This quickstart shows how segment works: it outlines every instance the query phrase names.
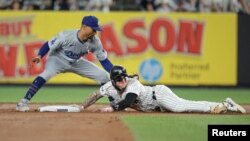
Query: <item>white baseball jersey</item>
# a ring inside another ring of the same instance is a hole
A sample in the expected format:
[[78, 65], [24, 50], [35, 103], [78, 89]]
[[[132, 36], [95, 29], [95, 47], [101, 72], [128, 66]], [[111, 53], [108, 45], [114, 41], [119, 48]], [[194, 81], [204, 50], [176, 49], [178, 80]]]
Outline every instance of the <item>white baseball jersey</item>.
[[[210, 112], [212, 107], [217, 105], [221, 103], [214, 102], [202, 101], [193, 101], [184, 99], [179, 97], [174, 93], [167, 87], [163, 85], [157, 85], [152, 87], [150, 86], [145, 86], [140, 83], [136, 78], [126, 78], [128, 82], [128, 84], [125, 90], [121, 93], [114, 88], [111, 82], [109, 82], [104, 85], [100, 88], [100, 92], [102, 96], [111, 97], [116, 101], [113, 102], [117, 103], [124, 99], [128, 93], [134, 93], [138, 95], [137, 99], [137, 103], [136, 103], [140, 110], [143, 111], [147, 112], [154, 111], [158, 106], [162, 111], [183, 112]], [[153, 99], [153, 98], [153, 93], [154, 91], [155, 99]]]
[[52, 77], [59, 73], [66, 72], [70, 72], [78, 74], [78, 75], [92, 79], [98, 82], [103, 84], [109, 81], [109, 76], [107, 72], [102, 69], [101, 69], [95, 64], [81, 57], [84, 55], [90, 52], [92, 52], [95, 56], [96, 54], [97, 59], [101, 61], [106, 59], [107, 57], [107, 52], [104, 50], [100, 40], [98, 36], [95, 36], [91, 39], [89, 39], [85, 42], [80, 41], [77, 34], [79, 30], [69, 30], [60, 33], [49, 41], [48, 42], [49, 47], [50, 49], [47, 61], [45, 67], [44, 71], [38, 76], [40, 76], [46, 80], [48, 80]]
[[115, 103], [117, 103], [125, 99], [126, 95], [129, 93], [133, 93], [139, 96], [137, 97], [136, 102], [136, 106], [142, 111], [150, 111], [154, 110], [157, 106], [157, 105], [156, 101], [152, 99], [152, 87], [143, 85], [135, 78], [126, 78], [128, 82], [128, 84], [125, 90], [121, 93], [113, 87], [111, 81], [102, 86], [101, 85], [100, 91], [101, 95], [107, 97], [111, 97], [113, 98]]

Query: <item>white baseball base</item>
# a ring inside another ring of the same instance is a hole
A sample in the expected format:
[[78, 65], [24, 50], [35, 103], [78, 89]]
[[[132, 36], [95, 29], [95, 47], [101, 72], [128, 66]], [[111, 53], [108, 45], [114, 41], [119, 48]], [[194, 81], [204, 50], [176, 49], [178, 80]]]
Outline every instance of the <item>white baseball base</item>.
[[72, 105], [67, 106], [59, 105], [55, 105], [51, 106], [47, 106], [39, 107], [38, 110], [40, 112], [80, 112], [80, 107]]

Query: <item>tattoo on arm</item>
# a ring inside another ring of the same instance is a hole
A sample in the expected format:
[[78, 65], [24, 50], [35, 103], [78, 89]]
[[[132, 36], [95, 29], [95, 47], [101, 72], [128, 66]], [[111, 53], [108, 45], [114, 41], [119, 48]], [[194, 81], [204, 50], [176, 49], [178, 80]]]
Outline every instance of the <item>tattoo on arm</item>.
[[82, 104], [82, 105], [84, 108], [85, 109], [96, 102], [98, 100], [103, 97], [100, 93], [99, 91], [96, 91], [92, 93]]

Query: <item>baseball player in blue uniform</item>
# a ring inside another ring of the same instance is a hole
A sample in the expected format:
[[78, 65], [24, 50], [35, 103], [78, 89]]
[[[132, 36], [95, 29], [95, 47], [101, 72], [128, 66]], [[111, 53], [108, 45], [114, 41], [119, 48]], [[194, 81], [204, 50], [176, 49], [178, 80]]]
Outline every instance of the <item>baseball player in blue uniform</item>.
[[[94, 16], [85, 16], [82, 20], [82, 24], [80, 30], [70, 30], [61, 32], [56, 36], [44, 44], [39, 51], [38, 55], [31, 61], [34, 63], [39, 63], [44, 56], [48, 53], [47, 61], [45, 67], [44, 71], [35, 78], [23, 99], [16, 105], [16, 110], [24, 112], [29, 110], [28, 104], [32, 98], [41, 87], [51, 78], [57, 74], [66, 72], [70, 72], [75, 73], [81, 76], [89, 78], [94, 80], [101, 84], [103, 84], [109, 81], [109, 74], [106, 72], [110, 72], [113, 65], [112, 64], [107, 57], [107, 53], [104, 49], [100, 40], [98, 36], [95, 36], [96, 32], [102, 30], [98, 23], [98, 18]], [[90, 52], [97, 56], [97, 58], [105, 70], [101, 69], [93, 63], [81, 57]]]
[[123, 110], [127, 108], [133, 108], [139, 111], [146, 112], [159, 111], [164, 112], [168, 111], [173, 112], [193, 112], [214, 113], [216, 114], [228, 112], [246, 113], [246, 110], [241, 106], [235, 102], [231, 98], [227, 98], [222, 102], [197, 101], [187, 100], [179, 97], [167, 87], [163, 85], [149, 86], [144, 85], [139, 81], [139, 77], [135, 75], [133, 76], [129, 76], [126, 71], [126, 69], [121, 66], [115, 66], [111, 69], [110, 76], [110, 81], [105, 84], [101, 86], [100, 90], [93, 93], [83, 102], [81, 109], [85, 109], [92, 104], [102, 97], [108, 97], [110, 101], [110, 105], [106, 107], [100, 109], [101, 112], [108, 112], [119, 111]]

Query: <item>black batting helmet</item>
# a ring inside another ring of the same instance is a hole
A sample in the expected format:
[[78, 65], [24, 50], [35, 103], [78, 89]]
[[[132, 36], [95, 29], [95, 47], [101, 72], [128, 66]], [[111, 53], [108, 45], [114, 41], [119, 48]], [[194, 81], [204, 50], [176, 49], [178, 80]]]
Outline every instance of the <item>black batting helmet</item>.
[[125, 68], [121, 66], [113, 66], [110, 72], [110, 81], [111, 79], [112, 83], [116, 83], [114, 82], [121, 80], [123, 78], [128, 76], [128, 75]]

